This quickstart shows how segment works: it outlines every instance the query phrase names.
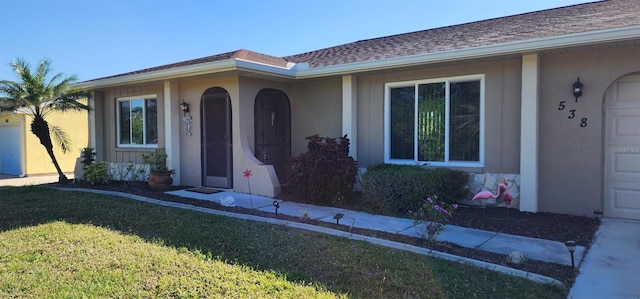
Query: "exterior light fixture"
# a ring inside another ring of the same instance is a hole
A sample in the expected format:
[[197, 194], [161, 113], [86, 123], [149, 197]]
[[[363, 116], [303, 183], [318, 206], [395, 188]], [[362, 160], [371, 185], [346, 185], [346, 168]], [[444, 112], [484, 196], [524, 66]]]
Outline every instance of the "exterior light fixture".
[[576, 247], [576, 242], [572, 240], [570, 240], [565, 242], [565, 245], [570, 253], [571, 257], [571, 262], [572, 268], [575, 268], [574, 259], [574, 254]]
[[583, 90], [583, 83], [580, 82], [580, 77], [578, 77], [576, 82], [572, 84], [573, 88], [573, 94], [575, 98], [576, 103], [578, 99], [578, 98], [582, 96]]
[[333, 220], [334, 219], [336, 220], [336, 224], [339, 225], [340, 218], [341, 220], [344, 216], [345, 215], [341, 213], [337, 213], [337, 214], [333, 216]]
[[189, 136], [192, 135], [191, 128], [192, 118], [189, 112], [189, 104], [184, 101], [184, 98], [180, 104], [180, 109], [183, 111], [184, 115], [183, 119], [185, 123], [185, 134]]
[[273, 202], [273, 206], [275, 207], [275, 215], [277, 218], [278, 214], [278, 210], [280, 206], [278, 201], [277, 200]]
[[180, 104], [180, 107], [181, 109], [185, 114], [189, 112], [189, 104], [184, 101], [184, 98], [183, 100]]

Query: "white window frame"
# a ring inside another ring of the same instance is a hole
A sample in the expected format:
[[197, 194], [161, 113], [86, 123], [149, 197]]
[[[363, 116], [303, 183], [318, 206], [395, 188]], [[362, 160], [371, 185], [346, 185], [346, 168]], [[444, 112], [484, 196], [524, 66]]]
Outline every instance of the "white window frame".
[[[136, 100], [142, 100], [155, 99], [158, 105], [158, 98], [156, 94], [148, 94], [146, 95], [124, 97], [116, 98], [116, 129], [117, 147], [122, 148], [158, 148], [158, 144], [147, 144], [146, 137], [147, 139], [146, 132], [146, 105], [144, 106], [143, 111], [143, 123], [144, 128], [143, 132], [144, 144], [121, 144], [121, 122], [120, 107], [119, 103], [122, 102]], [[157, 113], [160, 113], [159, 107], [157, 105], [158, 109]]]
[[[485, 74], [470, 75], [408, 81], [385, 83], [384, 106], [384, 163], [389, 164], [405, 164], [409, 165], [424, 164], [432, 166], [474, 167], [484, 167], [485, 113]], [[479, 138], [479, 161], [449, 161], [450, 109], [450, 84], [460, 82], [477, 81], [480, 80], [480, 103]], [[418, 86], [421, 84], [438, 83], [440, 82], [446, 82], [445, 101], [445, 112], [446, 116], [445, 129], [445, 157], [443, 162], [437, 161], [418, 161], [418, 134], [415, 133], [418, 131]], [[413, 160], [403, 159], [391, 159], [391, 108], [390, 89], [401, 87], [415, 87], [414, 101], [414, 158]]]

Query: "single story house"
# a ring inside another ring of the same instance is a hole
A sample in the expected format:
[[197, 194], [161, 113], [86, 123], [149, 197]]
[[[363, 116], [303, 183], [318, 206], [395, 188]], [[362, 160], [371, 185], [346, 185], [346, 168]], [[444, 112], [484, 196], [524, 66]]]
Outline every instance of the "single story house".
[[[0, 174], [16, 175], [21, 177], [37, 175], [58, 174], [49, 156], [37, 137], [31, 131], [31, 126], [32, 117], [19, 111], [0, 113]], [[88, 142], [87, 130], [88, 126], [88, 112], [55, 112], [47, 115], [46, 119], [50, 125], [54, 125], [62, 129], [68, 136], [73, 150], [63, 153], [59, 147], [54, 145], [54, 153], [63, 172], [73, 174], [81, 149], [87, 146]]]
[[351, 141], [351, 154], [363, 169], [379, 163], [415, 164], [424, 163], [431, 167], [449, 167], [475, 173], [474, 182], [487, 187], [506, 177], [517, 191], [516, 207], [523, 211], [539, 211], [594, 216], [594, 212], [613, 217], [640, 219], [640, 2], [633, 0], [614, 0], [594, 2], [360, 41], [285, 57], [275, 57], [246, 50], [240, 50], [82, 82], [74, 86], [91, 91], [90, 144], [97, 149], [99, 159], [114, 163], [139, 162], [141, 154], [159, 147], [166, 148], [176, 184], [230, 188], [240, 192], [250, 191], [242, 170], [252, 169], [251, 192], [268, 196], [278, 195], [285, 180], [283, 166], [288, 158], [306, 152], [306, 137], [315, 134], [333, 137], [347, 135]]

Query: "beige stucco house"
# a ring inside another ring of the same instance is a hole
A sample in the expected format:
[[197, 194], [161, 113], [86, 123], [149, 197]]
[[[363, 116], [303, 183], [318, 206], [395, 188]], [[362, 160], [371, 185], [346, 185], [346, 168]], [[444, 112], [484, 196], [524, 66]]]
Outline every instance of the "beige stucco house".
[[[40, 143], [39, 139], [32, 133], [30, 127], [32, 119], [26, 114], [17, 111], [0, 113], [0, 174], [6, 174], [20, 176], [26, 176], [58, 174], [44, 147]], [[77, 158], [80, 156], [80, 150], [88, 145], [88, 112], [75, 112], [55, 112], [47, 115], [46, 119], [50, 125], [54, 125], [62, 129], [67, 135], [71, 143], [71, 150], [65, 153], [58, 146], [54, 145], [54, 153], [63, 173], [73, 173]]]
[[[425, 164], [429, 167], [447, 167], [469, 171], [480, 185], [495, 185], [496, 178], [509, 178], [518, 195], [517, 207], [523, 211], [540, 211], [592, 216], [598, 210], [606, 216], [640, 219], [640, 2], [633, 0], [608, 0], [360, 41], [283, 58], [242, 50], [82, 82], [76, 86], [93, 92], [89, 143], [97, 149], [99, 159], [115, 163], [140, 162], [140, 154], [162, 147], [167, 149], [176, 184], [228, 188], [248, 193], [247, 181], [241, 176], [244, 169], [252, 169], [251, 192], [269, 196], [277, 195], [285, 181], [283, 166], [287, 159], [306, 151], [305, 137], [314, 134], [335, 137], [346, 135], [351, 139], [351, 154], [363, 169], [378, 163]], [[574, 95], [574, 83], [583, 83], [581, 94]], [[181, 102], [188, 104], [188, 113], [181, 110]]]

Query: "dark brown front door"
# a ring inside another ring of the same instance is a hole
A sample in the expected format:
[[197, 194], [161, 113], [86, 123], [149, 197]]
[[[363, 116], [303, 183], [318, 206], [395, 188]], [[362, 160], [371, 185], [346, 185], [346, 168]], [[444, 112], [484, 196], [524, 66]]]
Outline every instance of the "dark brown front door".
[[265, 164], [273, 165], [276, 173], [281, 184], [287, 182], [286, 175], [285, 165], [291, 156], [290, 135], [290, 105], [289, 100], [285, 93], [279, 90], [271, 89], [263, 89], [257, 94], [254, 108], [255, 126], [255, 156]]
[[202, 160], [203, 186], [223, 188], [231, 188], [232, 184], [232, 169], [231, 102], [228, 93], [222, 88], [211, 88], [206, 90], [202, 97], [202, 148]]

